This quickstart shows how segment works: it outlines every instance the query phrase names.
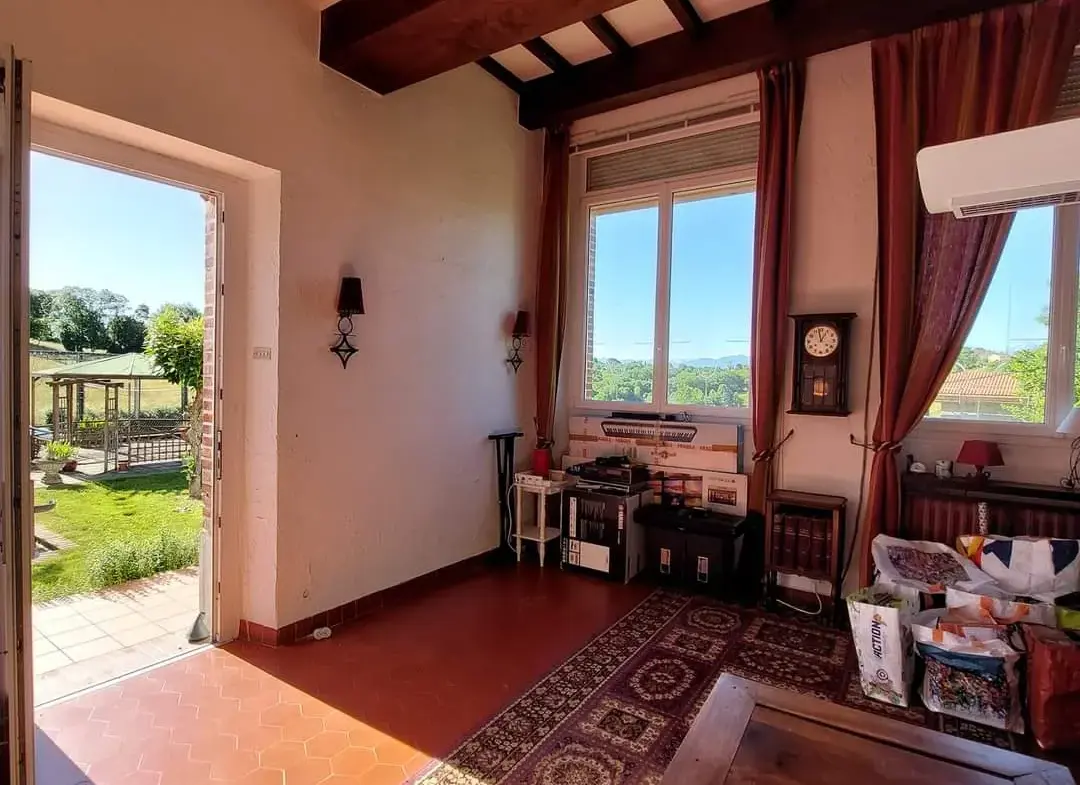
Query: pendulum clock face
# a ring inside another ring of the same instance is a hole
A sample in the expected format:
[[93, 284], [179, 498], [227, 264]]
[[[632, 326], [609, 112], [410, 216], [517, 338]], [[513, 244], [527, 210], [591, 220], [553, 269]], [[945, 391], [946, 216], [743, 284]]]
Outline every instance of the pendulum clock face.
[[855, 314], [807, 314], [793, 316], [795, 324], [795, 349], [791, 413], [841, 416], [849, 414], [848, 397], [848, 373], [850, 350], [850, 326]]

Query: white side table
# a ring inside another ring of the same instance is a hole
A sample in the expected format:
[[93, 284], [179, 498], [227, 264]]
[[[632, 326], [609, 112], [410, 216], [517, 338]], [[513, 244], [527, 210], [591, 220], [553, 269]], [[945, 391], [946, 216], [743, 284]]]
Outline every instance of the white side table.
[[[529, 473], [518, 473], [515, 477], [515, 532], [517, 561], [521, 562], [523, 541], [530, 541], [538, 543], [540, 566], [544, 566], [547, 542], [561, 537], [562, 492], [575, 484], [574, 480], [555, 481], [543, 479]], [[533, 525], [523, 526], [523, 500], [525, 493], [537, 496], [537, 523]], [[547, 527], [547, 500], [549, 496], [557, 496], [560, 514], [560, 527]]]

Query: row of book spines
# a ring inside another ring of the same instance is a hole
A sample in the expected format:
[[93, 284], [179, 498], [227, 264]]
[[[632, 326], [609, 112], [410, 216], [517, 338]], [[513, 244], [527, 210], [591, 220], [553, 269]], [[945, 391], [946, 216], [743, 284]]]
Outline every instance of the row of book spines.
[[784, 514], [778, 514], [773, 517], [771, 544], [771, 561], [774, 566], [808, 570], [824, 574], [830, 572], [832, 545], [832, 522], [830, 518]]

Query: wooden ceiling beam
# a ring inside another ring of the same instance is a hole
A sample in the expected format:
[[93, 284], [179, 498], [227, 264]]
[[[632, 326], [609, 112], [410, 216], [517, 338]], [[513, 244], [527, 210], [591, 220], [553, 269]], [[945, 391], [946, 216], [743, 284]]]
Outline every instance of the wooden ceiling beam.
[[554, 72], [561, 72], [569, 70], [573, 66], [562, 55], [542, 38], [540, 37], [524, 42], [523, 46], [534, 56]]
[[703, 22], [690, 0], [664, 0], [667, 6], [678, 22], [684, 31], [696, 33], [699, 32]]
[[601, 15], [584, 20], [584, 23], [593, 35], [613, 54], [622, 54], [632, 49], [628, 43], [605, 17]]
[[477, 64], [489, 74], [517, 93], [521, 92], [523, 88], [524, 82], [508, 69], [492, 57], [487, 57], [477, 61]]
[[1008, 5], [1018, 4], [1021, 0], [797, 0], [778, 18], [767, 3], [704, 23], [696, 34], [685, 30], [634, 47], [630, 57], [605, 56], [574, 67], [570, 72], [553, 74], [525, 83], [519, 110], [520, 124], [529, 129], [568, 124], [578, 119], [754, 71], [770, 64], [795, 59], [802, 59], [858, 43]]
[[322, 11], [321, 62], [379, 93], [388, 93], [537, 38], [545, 34], [598, 15], [625, 4], [631, 0], [427, 0], [341, 0]]

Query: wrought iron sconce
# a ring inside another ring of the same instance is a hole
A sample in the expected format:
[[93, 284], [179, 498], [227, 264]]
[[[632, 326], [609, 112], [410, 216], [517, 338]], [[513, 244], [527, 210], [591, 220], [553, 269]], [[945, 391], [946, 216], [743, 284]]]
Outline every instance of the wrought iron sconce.
[[339, 317], [338, 326], [339, 337], [336, 343], [330, 347], [330, 351], [338, 356], [342, 364], [343, 368], [347, 368], [348, 361], [359, 350], [351, 344], [349, 339], [353, 334], [354, 329], [352, 319], [353, 315], [361, 315], [365, 313], [363, 298], [361, 279], [357, 277], [342, 277], [338, 303], [338, 313]]
[[529, 337], [530, 327], [529, 313], [520, 309], [516, 314], [512, 330], [509, 356], [506, 361], [513, 369], [516, 374], [523, 363], [521, 351], [524, 346], [525, 340]]

